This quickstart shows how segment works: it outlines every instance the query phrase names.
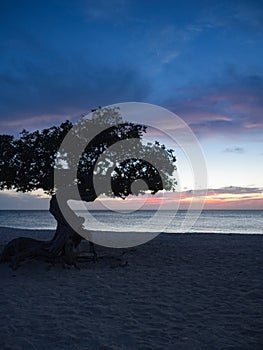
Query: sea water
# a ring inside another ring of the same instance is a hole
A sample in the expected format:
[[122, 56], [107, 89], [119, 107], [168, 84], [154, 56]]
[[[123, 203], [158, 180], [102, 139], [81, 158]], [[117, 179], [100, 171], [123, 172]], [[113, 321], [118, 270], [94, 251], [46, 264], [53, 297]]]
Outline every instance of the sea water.
[[[129, 232], [133, 231], [138, 232], [154, 232], [177, 233], [181, 232], [204, 233], [232, 233], [263, 234], [263, 211], [259, 210], [207, 210], [200, 213], [183, 211], [166, 211], [140, 210], [132, 212], [128, 212], [102, 211], [96, 210], [94, 211], [76, 211], [77, 215], [85, 217], [85, 228], [92, 230], [101, 230], [110, 231]], [[0, 227], [8, 227], [34, 229], [56, 229], [56, 222], [48, 210], [2, 210], [0, 213]]]

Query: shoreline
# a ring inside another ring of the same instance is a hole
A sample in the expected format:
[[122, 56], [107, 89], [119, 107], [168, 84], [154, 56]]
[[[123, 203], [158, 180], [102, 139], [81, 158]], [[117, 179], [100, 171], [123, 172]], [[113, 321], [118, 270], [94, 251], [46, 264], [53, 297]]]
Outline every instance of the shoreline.
[[[24, 234], [28, 237], [31, 233], [32, 238], [43, 236], [44, 237], [50, 234], [54, 234], [56, 229], [54, 228], [24, 228], [10, 227], [0, 226], [0, 244], [3, 237], [9, 236], [11, 239]], [[251, 233], [233, 232], [201, 232], [195, 231], [193, 232], [160, 232], [157, 236], [161, 235], [170, 236], [178, 236], [182, 235], [187, 236], [196, 236], [194, 235], [203, 236], [211, 235], [216, 236], [233, 236], [231, 235], [238, 236], [263, 236], [263, 230], [262, 233], [258, 232]], [[134, 233], [156, 233], [150, 231], [148, 232], [144, 231], [140, 232]], [[124, 231], [123, 230], [123, 234], [128, 233], [132, 233], [132, 231]], [[101, 231], [91, 230], [93, 233], [99, 232], [103, 232]], [[113, 231], [117, 233], [121, 233], [122, 231]], [[112, 232], [110, 231], [103, 231], [104, 232]]]

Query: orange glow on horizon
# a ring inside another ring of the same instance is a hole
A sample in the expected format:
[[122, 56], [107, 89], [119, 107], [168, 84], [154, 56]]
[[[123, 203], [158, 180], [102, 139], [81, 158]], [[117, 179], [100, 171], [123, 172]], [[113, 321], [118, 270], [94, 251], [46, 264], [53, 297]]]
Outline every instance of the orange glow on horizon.
[[[121, 202], [124, 204], [123, 209], [126, 204], [131, 206], [135, 205], [142, 204], [142, 209], [157, 209], [160, 205], [164, 209], [188, 209], [189, 205], [193, 202], [197, 204], [202, 202], [204, 200], [204, 209], [254, 209], [263, 210], [263, 193], [216, 193], [216, 191], [213, 193], [208, 193], [205, 199], [201, 196], [199, 197], [197, 196], [193, 197], [191, 192], [187, 192], [177, 193], [167, 192], [161, 195], [150, 195], [146, 198], [142, 196], [137, 196], [131, 197], [126, 201]], [[111, 199], [103, 199], [107, 201]]]
[[[160, 209], [165, 210], [186, 210], [190, 208], [199, 209], [198, 205], [200, 202], [200, 209], [202, 209], [202, 202], [204, 205], [204, 209], [211, 210], [239, 210], [263, 210], [263, 189], [258, 188], [228, 187], [227, 188], [213, 189], [209, 189], [204, 201], [200, 191], [200, 197], [198, 196], [193, 197], [192, 191], [176, 192], [161, 192], [154, 195], [148, 194], [136, 196], [129, 196], [124, 200], [120, 198], [111, 198], [104, 196], [100, 196], [93, 202], [85, 202], [85, 208], [92, 210], [146, 210], [156, 210]], [[50, 197], [40, 191], [36, 191], [35, 193], [26, 194], [26, 199], [30, 204], [32, 198], [34, 202], [37, 199], [48, 205]], [[15, 202], [22, 197], [22, 194], [14, 191], [3, 191], [2, 194]], [[73, 207], [83, 209], [78, 203], [78, 201], [70, 201]]]

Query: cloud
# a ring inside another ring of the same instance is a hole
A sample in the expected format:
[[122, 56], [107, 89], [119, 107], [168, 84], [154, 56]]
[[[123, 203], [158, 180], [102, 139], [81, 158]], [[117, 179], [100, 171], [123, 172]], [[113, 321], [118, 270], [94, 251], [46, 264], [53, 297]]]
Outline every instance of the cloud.
[[213, 189], [209, 189], [207, 195], [205, 203], [205, 208], [208, 209], [257, 209], [261, 210], [263, 206], [263, 188], [253, 187], [243, 187], [229, 186], [223, 188]]
[[255, 187], [248, 187], [232, 186], [228, 186], [226, 187], [211, 189], [208, 190], [208, 195], [211, 194], [245, 194], [250, 193], [259, 194], [263, 194], [263, 188]]
[[99, 20], [104, 21], [112, 21], [116, 24], [116, 21], [122, 21], [122, 18], [128, 18], [130, 6], [129, 1], [125, 0], [111, 0], [110, 2], [106, 0], [98, 0], [95, 2], [89, 2], [84, 5], [84, 14], [88, 20], [97, 21]]
[[174, 52], [172, 51], [168, 53], [162, 58], [162, 63], [164, 64], [168, 64], [172, 62], [179, 56], [179, 52], [175, 51]]
[[150, 26], [144, 26], [140, 35], [143, 39], [143, 45], [142, 49], [146, 52], [152, 63], [152, 70], [159, 73], [168, 65], [174, 62], [183, 52], [187, 51], [190, 44], [199, 37], [202, 32], [206, 29], [206, 26], [198, 24], [186, 24], [179, 26], [173, 23], [164, 23], [155, 19]]
[[223, 152], [226, 153], [230, 153], [243, 154], [245, 152], [244, 148], [240, 147], [228, 147], [224, 149]]
[[205, 84], [201, 86], [186, 86], [182, 88], [180, 96], [174, 99], [167, 100], [165, 104], [167, 108], [173, 111], [185, 120], [196, 133], [200, 136], [210, 136], [216, 134], [231, 134], [235, 135], [253, 133], [263, 134], [263, 76], [259, 74], [238, 74], [235, 69], [226, 68], [222, 75], [221, 79], [212, 80], [209, 84]]
[[0, 210], [48, 210], [49, 206], [49, 202], [50, 198], [47, 196], [40, 193], [22, 193], [11, 191], [0, 191]]
[[[261, 210], [263, 207], [263, 188], [253, 187], [244, 187], [229, 186], [221, 188], [211, 188], [207, 190], [204, 209], [219, 209], [223, 210], [232, 209], [232, 210], [239, 209], [244, 209], [242, 210], [250, 209], [254, 209]], [[191, 202], [193, 196], [192, 191], [186, 191], [181, 194], [181, 200], [184, 205]], [[200, 192], [200, 196], [203, 197], [203, 192]], [[198, 196], [198, 190], [196, 194]]]
[[[146, 5], [123, 0], [100, 0], [95, 2], [88, 1], [73, 5], [66, 0], [62, 5], [56, 2], [52, 6], [41, 0], [41, 5], [30, 2], [31, 13], [23, 6], [14, 9], [5, 2], [6, 12], [1, 23], [7, 34], [1, 42], [0, 97], [0, 130], [8, 132], [21, 126], [37, 128], [66, 119], [71, 119], [95, 106], [127, 101], [149, 101], [165, 105], [184, 119], [198, 135], [206, 136], [227, 133], [233, 134], [258, 132], [263, 129], [262, 115], [263, 81], [260, 71], [246, 75], [238, 73], [235, 68], [229, 68], [217, 75], [211, 82], [204, 85], [199, 81], [185, 87], [179, 86], [181, 93], [178, 97], [165, 100], [162, 96], [169, 91], [171, 95], [175, 93], [174, 84], [178, 87], [180, 80], [185, 82], [194, 70], [198, 69], [198, 60], [203, 61], [203, 53], [195, 50], [200, 43], [208, 47], [207, 37], [223, 33], [213, 32], [213, 28], [231, 27], [231, 19], [235, 24], [240, 23], [260, 23], [262, 9], [254, 2], [250, 5], [243, 2], [239, 5], [213, 2], [208, 6], [192, 4], [194, 8], [193, 15], [180, 17], [181, 6], [172, 6], [171, 9], [153, 3], [145, 17]], [[192, 54], [195, 61], [195, 52], [197, 59], [191, 69], [189, 58]], [[211, 67], [217, 61], [215, 51], [210, 62]], [[188, 4], [181, 7], [188, 10]], [[35, 29], [28, 32], [28, 26]], [[205, 12], [200, 18], [200, 10]], [[52, 19], [47, 24], [46, 17]], [[227, 44], [232, 42], [224, 39]]]
[[[157, 210], [162, 203], [162, 209], [175, 209], [179, 206], [180, 209], [187, 209], [193, 197], [193, 190], [187, 190], [180, 192], [159, 192], [155, 195], [133, 196], [129, 196], [124, 202], [122, 199], [110, 198], [103, 196], [98, 199], [94, 202], [86, 203], [85, 206], [88, 210], [96, 209], [125, 210], [137, 210], [138, 208], [145, 209], [152, 209]], [[253, 187], [226, 186], [219, 188], [208, 188], [205, 201], [207, 209], [253, 209], [262, 209], [263, 201], [263, 188]], [[26, 209], [42, 209], [47, 210], [49, 207], [49, 197], [45, 195], [40, 191], [33, 193], [21, 193], [10, 191], [0, 191], [0, 209], [15, 209], [19, 210]], [[195, 191], [196, 200], [203, 198], [205, 193], [204, 189]], [[79, 203], [70, 201], [74, 208], [79, 209]]]
[[247, 31], [256, 29], [261, 31], [263, 27], [262, 23], [263, 9], [261, 2], [252, 0], [253, 1], [224, 2], [226, 1], [216, 2], [218, 3], [211, 2], [211, 5], [206, 6], [202, 11], [199, 21], [201, 23], [211, 27], [212, 28], [233, 29], [234, 28], [243, 29]]
[[69, 119], [81, 112], [87, 112], [87, 108], [91, 108], [100, 105], [104, 105], [131, 100], [140, 101], [146, 98], [150, 90], [150, 84], [141, 72], [131, 67], [123, 66], [116, 67], [112, 66], [97, 66], [93, 63], [85, 60], [74, 58], [71, 62], [66, 62], [57, 57], [52, 67], [48, 68], [34, 63], [24, 62], [23, 66], [18, 68], [12, 72], [0, 73], [1, 94], [0, 92], [0, 121], [1, 129], [8, 131], [17, 125], [19, 127], [19, 120], [26, 127], [34, 125], [38, 127], [42, 119], [45, 124], [46, 117], [50, 120], [59, 121], [69, 116]]
[[245, 1], [247, 2], [242, 2], [237, 4], [235, 13], [234, 14], [234, 19], [241, 24], [248, 25], [253, 28], [258, 29], [262, 29], [263, 27], [262, 23], [263, 9], [262, 4], [259, 3], [261, 2], [253, 1]]

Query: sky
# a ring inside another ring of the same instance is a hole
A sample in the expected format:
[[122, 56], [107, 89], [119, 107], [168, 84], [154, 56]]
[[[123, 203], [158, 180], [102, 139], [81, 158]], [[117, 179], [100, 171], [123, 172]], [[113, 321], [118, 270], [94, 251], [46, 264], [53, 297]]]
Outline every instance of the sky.
[[[81, 1], [14, 1], [1, 1], [0, 10], [0, 132], [17, 136], [22, 129], [34, 130], [57, 125], [67, 119], [75, 121], [92, 108], [123, 102], [141, 102], [159, 105], [175, 113], [186, 122], [196, 135], [202, 147], [206, 161], [208, 176], [208, 191], [205, 208], [210, 209], [263, 209], [263, 5], [263, 1], [164, 1], [111, 0]], [[0, 209], [48, 209], [48, 200], [39, 192], [35, 194], [23, 194], [4, 191], [0, 193]], [[159, 202], [157, 196], [149, 199], [136, 198], [129, 201], [135, 205], [147, 204], [151, 209]], [[191, 198], [191, 184], [186, 183], [183, 188], [182, 200], [186, 202]], [[168, 192], [164, 198], [168, 209], [172, 209], [174, 204]], [[178, 155], [178, 171], [180, 171], [180, 160]], [[173, 124], [164, 126], [173, 129]]]

